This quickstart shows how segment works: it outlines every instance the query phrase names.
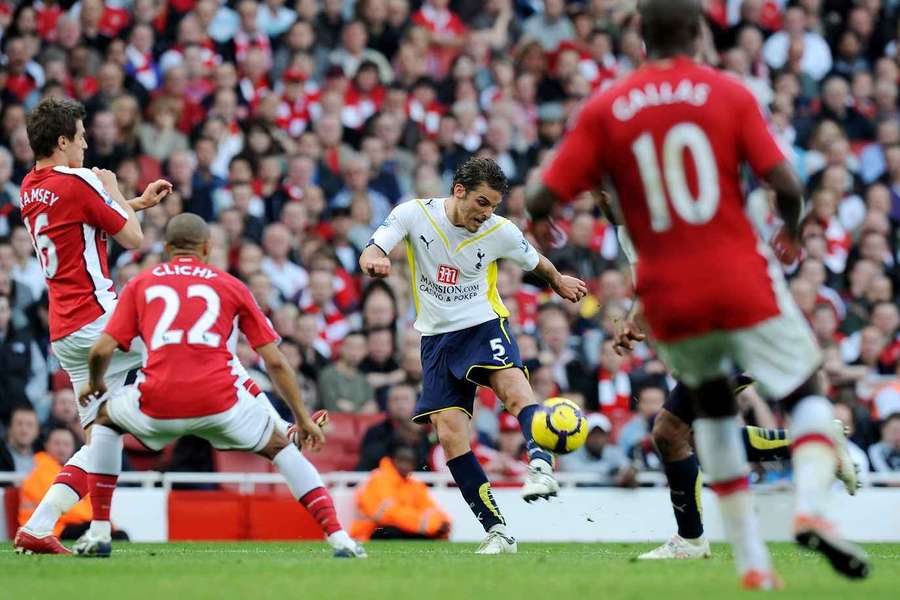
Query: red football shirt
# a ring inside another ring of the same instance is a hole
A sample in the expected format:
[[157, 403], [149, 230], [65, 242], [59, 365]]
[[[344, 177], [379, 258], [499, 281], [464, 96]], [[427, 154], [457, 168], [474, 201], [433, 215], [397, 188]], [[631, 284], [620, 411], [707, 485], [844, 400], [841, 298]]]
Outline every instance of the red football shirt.
[[107, 235], [116, 235], [127, 223], [127, 214], [108, 194], [95, 174], [89, 169], [57, 166], [31, 170], [25, 177], [21, 186], [22, 216], [42, 266], [49, 290], [50, 339], [55, 341], [91, 323], [114, 308], [116, 295], [107, 264]]
[[745, 213], [739, 170], [745, 161], [760, 177], [785, 160], [754, 97], [739, 80], [684, 58], [650, 64], [588, 101], [544, 176], [544, 184], [566, 201], [581, 192], [612, 183], [629, 232], [639, 256], [636, 288], [645, 305], [645, 315], [657, 339], [674, 341], [716, 330], [732, 330], [751, 326], [779, 313], [773, 283], [760, 243]]
[[229, 274], [192, 257], [179, 257], [141, 273], [124, 288], [116, 309], [105, 331], [126, 351], [134, 338], [140, 336], [146, 345], [147, 355], [138, 382], [141, 398], [141, 410], [149, 416], [162, 419], [199, 417], [223, 412], [236, 403], [239, 379], [234, 370], [237, 360], [228, 343], [237, 330], [243, 332], [253, 349], [275, 341], [279, 338], [244, 284]]

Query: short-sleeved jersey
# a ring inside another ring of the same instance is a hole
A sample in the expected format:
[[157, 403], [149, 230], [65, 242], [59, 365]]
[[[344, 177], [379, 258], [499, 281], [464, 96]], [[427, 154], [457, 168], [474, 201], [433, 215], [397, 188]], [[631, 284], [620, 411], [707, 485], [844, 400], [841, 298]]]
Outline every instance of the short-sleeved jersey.
[[539, 262], [539, 255], [514, 224], [503, 217], [493, 215], [474, 233], [452, 224], [445, 210], [445, 198], [412, 199], [395, 207], [386, 220], [373, 234], [372, 241], [387, 254], [400, 242], [405, 240], [411, 275], [411, 286], [417, 314], [415, 328], [425, 336], [461, 330], [509, 314], [501, 299], [496, 286], [498, 270], [496, 260], [508, 258], [525, 270], [533, 270]]
[[146, 347], [145, 362], [137, 381], [141, 395], [141, 411], [150, 416], [159, 419], [200, 417], [225, 411], [237, 401], [238, 386], [247, 383], [239, 375], [238, 360], [229, 344], [237, 329], [244, 334], [253, 349], [278, 340], [278, 336], [244, 284], [229, 274], [192, 257], [178, 257], [141, 273], [126, 286], [105, 332], [115, 339], [121, 349], [127, 351], [133, 338], [140, 336]]
[[752, 93], [736, 79], [682, 57], [667, 62], [649, 63], [624, 80], [588, 101], [544, 176], [544, 184], [566, 201], [580, 192], [604, 186], [613, 187], [637, 256], [637, 293], [644, 301], [646, 317], [656, 337], [669, 342], [715, 330], [733, 330], [753, 325], [780, 313], [766, 256], [745, 212], [739, 168], [745, 163], [760, 177], [785, 160]]
[[116, 295], [107, 262], [107, 236], [117, 234], [127, 222], [128, 215], [109, 195], [96, 175], [90, 169], [57, 166], [30, 170], [21, 184], [21, 204], [24, 223], [31, 237], [49, 287], [49, 320], [51, 341], [56, 341], [111, 313], [115, 305]]

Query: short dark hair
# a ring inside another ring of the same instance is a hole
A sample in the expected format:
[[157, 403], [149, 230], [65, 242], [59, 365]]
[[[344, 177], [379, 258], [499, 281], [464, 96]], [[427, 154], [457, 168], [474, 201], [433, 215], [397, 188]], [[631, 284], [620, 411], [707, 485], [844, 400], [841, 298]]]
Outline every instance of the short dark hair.
[[26, 126], [29, 142], [37, 160], [51, 156], [56, 149], [59, 136], [74, 140], [77, 129], [77, 121], [84, 120], [86, 114], [83, 104], [70, 99], [60, 99], [49, 97], [39, 103], [27, 118]]
[[467, 192], [473, 190], [482, 183], [487, 184], [490, 188], [499, 192], [504, 196], [509, 192], [509, 181], [497, 163], [491, 159], [483, 158], [470, 158], [456, 169], [453, 180], [453, 186], [461, 184]]

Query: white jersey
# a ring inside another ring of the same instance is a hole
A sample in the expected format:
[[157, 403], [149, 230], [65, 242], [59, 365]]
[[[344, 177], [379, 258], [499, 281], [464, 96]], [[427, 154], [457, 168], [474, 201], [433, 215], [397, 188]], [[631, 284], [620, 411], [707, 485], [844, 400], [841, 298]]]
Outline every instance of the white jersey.
[[388, 254], [400, 241], [405, 240], [411, 275], [411, 284], [417, 315], [415, 326], [424, 336], [457, 331], [501, 317], [510, 316], [496, 288], [498, 259], [508, 259], [529, 272], [537, 267], [540, 255], [512, 222], [494, 214], [474, 233], [452, 224], [445, 210], [445, 198], [409, 200], [395, 207], [387, 219], [373, 234], [372, 242]]

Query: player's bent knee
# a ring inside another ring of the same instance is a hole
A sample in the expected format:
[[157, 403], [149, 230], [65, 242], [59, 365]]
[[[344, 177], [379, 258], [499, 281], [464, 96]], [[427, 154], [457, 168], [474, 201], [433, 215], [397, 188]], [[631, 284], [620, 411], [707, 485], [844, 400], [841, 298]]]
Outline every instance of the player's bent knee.
[[691, 389], [691, 398], [698, 417], [715, 418], [733, 417], [739, 413], [731, 382], [726, 378], [720, 378], [703, 383], [698, 387]]
[[533, 391], [523, 371], [517, 368], [508, 368], [493, 372], [488, 379], [491, 387], [508, 411], [514, 415], [518, 414], [524, 407], [535, 403]]
[[672, 462], [685, 459], [693, 453], [690, 443], [690, 426], [667, 410], [663, 409], [656, 416], [651, 436], [663, 462]]
[[265, 447], [257, 453], [271, 460], [286, 447], [290, 444], [290, 441], [276, 429], [273, 433]]
[[430, 418], [448, 460], [466, 453], [470, 448], [469, 416], [460, 410], [451, 409], [432, 414]]
[[822, 389], [817, 375], [815, 374], [792, 392], [782, 399], [782, 404], [786, 410], [790, 412], [801, 400], [809, 396], [822, 395]]

